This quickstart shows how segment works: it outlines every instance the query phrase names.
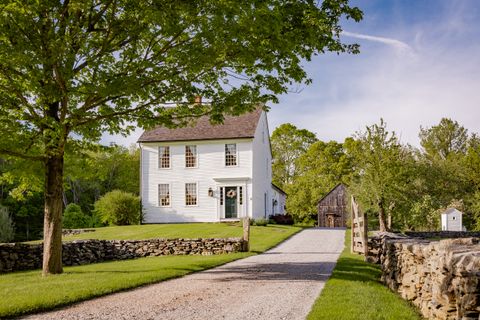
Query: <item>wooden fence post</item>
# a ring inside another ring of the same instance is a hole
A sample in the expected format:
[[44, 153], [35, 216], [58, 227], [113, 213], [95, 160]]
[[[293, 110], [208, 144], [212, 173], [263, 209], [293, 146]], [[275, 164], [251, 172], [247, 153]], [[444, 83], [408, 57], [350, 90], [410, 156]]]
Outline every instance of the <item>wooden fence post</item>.
[[351, 198], [351, 253], [354, 253], [355, 249], [355, 242], [354, 237], [355, 239], [355, 231], [356, 215], [356, 211], [354, 205], [355, 200], [353, 196]]
[[243, 252], [248, 252], [250, 248], [249, 247], [250, 229], [250, 221], [249, 217], [245, 217], [243, 220]]
[[368, 225], [367, 214], [363, 213], [363, 238], [364, 252], [365, 260], [367, 260], [368, 254]]

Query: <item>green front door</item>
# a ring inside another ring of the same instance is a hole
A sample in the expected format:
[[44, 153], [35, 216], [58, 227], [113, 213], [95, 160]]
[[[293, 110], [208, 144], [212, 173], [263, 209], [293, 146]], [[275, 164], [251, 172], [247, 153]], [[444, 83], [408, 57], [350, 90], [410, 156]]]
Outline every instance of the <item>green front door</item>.
[[237, 193], [237, 187], [225, 187], [225, 218], [237, 218], [238, 214], [237, 213], [238, 208], [237, 203], [238, 194]]

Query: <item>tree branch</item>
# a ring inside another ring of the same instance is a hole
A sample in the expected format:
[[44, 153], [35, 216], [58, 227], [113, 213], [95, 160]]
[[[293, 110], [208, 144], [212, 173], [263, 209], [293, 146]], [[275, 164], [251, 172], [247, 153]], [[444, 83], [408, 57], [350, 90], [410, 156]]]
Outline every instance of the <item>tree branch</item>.
[[47, 158], [43, 156], [37, 156], [29, 155], [11, 150], [0, 148], [0, 154], [2, 154], [17, 157], [24, 159], [31, 160], [39, 161], [43, 161]]

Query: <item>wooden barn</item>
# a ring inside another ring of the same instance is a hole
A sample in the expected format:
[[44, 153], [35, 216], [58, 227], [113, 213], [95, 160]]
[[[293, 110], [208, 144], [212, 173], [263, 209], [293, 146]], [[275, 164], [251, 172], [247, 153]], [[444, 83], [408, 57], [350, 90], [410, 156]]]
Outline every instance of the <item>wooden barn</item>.
[[334, 188], [318, 202], [318, 226], [321, 227], [335, 228], [338, 227], [346, 227], [347, 217], [347, 193], [345, 185], [339, 184]]

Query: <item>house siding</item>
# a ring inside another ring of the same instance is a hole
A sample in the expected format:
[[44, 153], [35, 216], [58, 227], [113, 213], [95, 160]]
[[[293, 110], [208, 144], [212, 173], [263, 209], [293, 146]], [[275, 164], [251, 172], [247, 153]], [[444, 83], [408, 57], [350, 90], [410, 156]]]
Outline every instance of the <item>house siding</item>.
[[272, 199], [276, 201], [277, 204], [276, 205], [272, 213], [274, 215], [281, 215], [285, 214], [286, 196], [284, 193], [280, 192], [273, 187], [272, 188]]
[[252, 194], [253, 206], [252, 211], [254, 219], [261, 218], [268, 218], [268, 216], [272, 214], [272, 195], [271, 180], [272, 176], [271, 161], [272, 161], [267, 117], [265, 113], [262, 113], [257, 126], [253, 143], [253, 157], [252, 176], [254, 177]]
[[[142, 202], [145, 216], [143, 220], [147, 223], [190, 222], [215, 222], [221, 220], [221, 213], [219, 209], [219, 185], [229, 183], [219, 183], [213, 178], [242, 178], [244, 189], [244, 199], [243, 212], [251, 212], [252, 204], [250, 197], [252, 193], [252, 139], [231, 139], [227, 140], [189, 141], [182, 142], [141, 143], [142, 155], [141, 190]], [[171, 164], [170, 169], [158, 169], [158, 146], [170, 146]], [[170, 184], [171, 205], [167, 207], [159, 207], [158, 202], [158, 184]], [[235, 143], [237, 147], [237, 166], [225, 167], [225, 147], [226, 143]], [[185, 145], [197, 145], [197, 168], [185, 168]], [[185, 183], [197, 183], [197, 206], [185, 206]], [[210, 197], [207, 192], [210, 187], [214, 192], [214, 196]]]

